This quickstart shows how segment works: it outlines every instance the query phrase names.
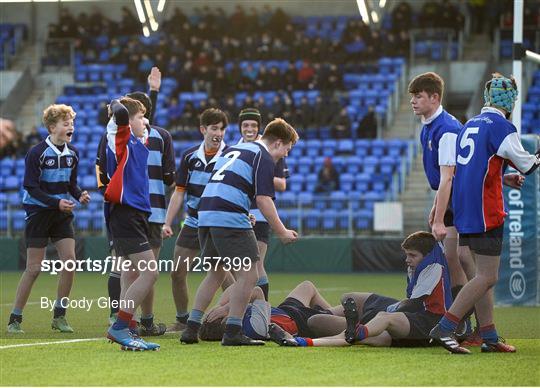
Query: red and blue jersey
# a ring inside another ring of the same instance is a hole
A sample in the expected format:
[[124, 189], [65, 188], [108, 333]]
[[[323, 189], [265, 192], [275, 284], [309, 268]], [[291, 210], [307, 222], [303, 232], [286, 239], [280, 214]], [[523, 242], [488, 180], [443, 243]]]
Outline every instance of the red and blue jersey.
[[453, 301], [451, 291], [450, 280], [447, 267], [447, 262], [443, 252], [441, 243], [436, 243], [432, 251], [427, 255], [424, 258], [417, 267], [413, 270], [409, 267], [407, 279], [407, 298], [412, 299], [423, 298], [424, 310], [434, 314], [443, 315], [449, 309]]
[[420, 137], [423, 150], [423, 162], [425, 173], [431, 188], [438, 191], [440, 180], [440, 166], [455, 166], [455, 146], [457, 137], [462, 127], [461, 123], [453, 116], [445, 111], [440, 105], [438, 109], [432, 117], [422, 121], [423, 125]]
[[452, 194], [454, 214], [454, 223], [459, 233], [482, 233], [497, 228], [503, 224], [506, 214], [504, 205], [502, 185], [505, 166], [509, 162], [522, 173], [527, 173], [539, 163], [538, 158], [524, 150], [515, 126], [505, 118], [502, 112], [495, 108], [484, 107], [481, 113], [468, 121], [459, 135], [457, 141], [457, 162]]
[[149, 188], [148, 161], [149, 151], [143, 143], [132, 134], [129, 125], [117, 125], [111, 120], [107, 128], [107, 153], [106, 174], [110, 179], [104, 194], [105, 200], [113, 204], [121, 204], [126, 205], [150, 214], [151, 210]]

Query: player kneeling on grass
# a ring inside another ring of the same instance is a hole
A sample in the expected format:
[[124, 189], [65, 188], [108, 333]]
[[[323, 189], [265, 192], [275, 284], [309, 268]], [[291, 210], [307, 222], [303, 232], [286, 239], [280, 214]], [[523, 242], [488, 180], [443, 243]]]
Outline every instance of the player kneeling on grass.
[[[116, 126], [111, 125], [107, 126], [107, 175], [111, 177], [105, 193], [106, 207], [108, 211], [106, 219], [115, 251], [124, 259], [128, 259], [131, 264], [129, 271], [138, 271], [139, 275], [127, 289], [123, 290], [120, 302], [121, 307], [116, 322], [109, 328], [107, 336], [110, 340], [121, 345], [123, 350], [157, 350], [159, 345], [146, 342], [136, 335], [137, 325], [133, 318], [133, 314], [153, 287], [158, 275], [156, 261], [149, 243], [148, 217], [151, 213], [148, 170], [148, 157], [149, 151], [139, 139], [143, 137], [145, 108], [141, 102], [125, 97], [120, 100], [112, 100], [111, 108]], [[123, 272], [121, 276], [128, 275]]]
[[[62, 105], [51, 105], [43, 112], [43, 122], [49, 133], [47, 139], [31, 148], [26, 156], [25, 167], [23, 205], [27, 215], [25, 234], [27, 249], [27, 259], [26, 268], [20, 280], [13, 309], [9, 319], [8, 333], [23, 333], [21, 326], [23, 309], [27, 302], [33, 285], [39, 274], [49, 238], [55, 245], [60, 260], [75, 260], [75, 245], [73, 224], [73, 212], [75, 205], [70, 196], [85, 204], [89, 202], [90, 196], [86, 191], [82, 191], [77, 184], [77, 169], [79, 158], [77, 150], [70, 144], [74, 131], [74, 119], [76, 114], [70, 106]], [[64, 332], [74, 332], [65, 319], [66, 308], [74, 277], [74, 272], [64, 269], [60, 274], [52, 324], [52, 328]]]
[[[285, 339], [295, 336], [307, 336], [311, 337], [316, 335], [318, 328], [309, 324], [311, 317], [321, 315], [343, 314], [343, 309], [341, 305], [333, 307], [324, 299], [312, 282], [308, 281], [303, 281], [292, 290], [284, 301], [276, 307], [272, 307], [265, 299], [264, 291], [258, 286], [254, 288], [248, 305], [243, 317], [243, 332], [252, 339], [261, 340], [271, 339], [279, 343]], [[230, 287], [222, 295], [217, 306], [211, 309], [204, 320], [200, 332], [200, 339], [209, 341], [220, 340], [223, 336], [225, 330], [226, 320], [229, 311]]]
[[187, 327], [182, 333], [180, 341], [186, 343], [198, 343], [198, 334], [204, 313], [227, 274], [227, 264], [231, 268], [227, 260], [241, 260], [245, 265], [235, 272], [236, 281], [231, 285], [230, 306], [225, 332], [221, 344], [226, 346], [245, 345], [260, 345], [265, 343], [253, 340], [242, 334], [242, 321], [246, 307], [258, 277], [256, 262], [260, 259], [256, 239], [249, 217], [249, 211], [252, 201], [256, 199], [257, 205], [274, 231], [283, 243], [292, 243], [298, 238], [296, 232], [285, 228], [278, 215], [273, 201], [274, 193], [274, 176], [275, 162], [286, 156], [298, 138], [295, 129], [282, 119], [275, 119], [266, 127], [261, 140], [231, 147], [220, 157], [216, 163], [211, 177], [203, 192], [198, 210], [199, 224], [199, 239], [203, 257], [220, 259], [209, 272], [198, 288], [193, 308], [188, 319]]
[[316, 339], [300, 337], [287, 341], [287, 345], [296, 346], [345, 346], [349, 344], [361, 344], [375, 346], [427, 346], [429, 342], [429, 333], [451, 304], [452, 299], [446, 260], [440, 243], [436, 242], [432, 234], [427, 232], [416, 232], [407, 237], [402, 244], [408, 266], [407, 283], [407, 298], [401, 301], [369, 293], [359, 293], [345, 294], [342, 299], [343, 308], [346, 319], [346, 330], [335, 336]]

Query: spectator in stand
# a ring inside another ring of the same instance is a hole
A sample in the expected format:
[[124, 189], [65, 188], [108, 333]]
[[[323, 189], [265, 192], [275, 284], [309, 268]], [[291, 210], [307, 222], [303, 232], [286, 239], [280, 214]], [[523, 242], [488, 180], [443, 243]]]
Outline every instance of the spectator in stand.
[[26, 150], [28, 150], [35, 145], [39, 143], [43, 140], [41, 136], [38, 131], [36, 126], [33, 126], [29, 134], [25, 136], [24, 145]]
[[422, 7], [421, 12], [419, 17], [420, 25], [425, 28], [436, 28], [441, 27], [442, 23], [443, 22], [441, 18], [442, 14], [442, 8], [440, 4], [434, 1], [426, 1]]
[[285, 81], [285, 90], [290, 91], [291, 91], [297, 88], [297, 71], [295, 65], [293, 61], [290, 61], [284, 74], [283, 73], [283, 78]]
[[313, 110], [312, 106], [308, 102], [308, 100], [306, 96], [302, 97], [299, 105], [296, 110], [295, 118], [295, 122], [296, 126], [301, 128], [305, 130], [313, 127]]
[[373, 106], [369, 106], [367, 114], [364, 116], [360, 122], [358, 130], [358, 136], [362, 138], [373, 139], [377, 138], [377, 131], [378, 127], [376, 114]]
[[334, 166], [331, 157], [324, 158], [323, 166], [318, 174], [318, 182], [315, 188], [315, 193], [320, 193], [329, 194], [333, 191], [339, 190], [339, 174]]
[[[135, 17], [128, 7], [124, 6], [121, 10], [122, 15], [120, 24], [119, 29], [119, 33], [122, 35], [132, 35], [139, 34], [141, 30], [141, 26], [139, 22]], [[147, 75], [147, 72], [143, 73]]]
[[395, 34], [401, 31], [406, 30], [408, 31], [411, 27], [412, 21], [412, 10], [410, 4], [407, 2], [403, 1], [396, 6], [392, 12], [392, 28]]
[[340, 111], [338, 116], [333, 119], [331, 123], [331, 133], [333, 138], [338, 139], [344, 139], [351, 138], [351, 121], [347, 112], [347, 108], [343, 107]]
[[15, 157], [24, 155], [27, 151], [21, 145], [21, 137], [19, 133], [16, 129], [13, 121], [8, 119], [0, 118], [0, 159], [7, 157]]
[[175, 127], [179, 125], [180, 124], [180, 120], [182, 116], [182, 108], [177, 98], [176, 97], [172, 97], [170, 101], [170, 104], [167, 110], [167, 114], [169, 118], [169, 122], [171, 126]]
[[332, 108], [327, 101], [323, 101], [323, 99], [321, 96], [317, 96], [313, 108], [313, 121], [314, 125], [317, 125], [321, 127], [325, 127], [329, 126], [331, 118], [335, 112], [337, 115], [337, 111], [332, 113]]
[[315, 71], [313, 67], [309, 62], [304, 60], [301, 67], [298, 72], [297, 78], [298, 84], [299, 89], [303, 89], [304, 90], [309, 89], [313, 89], [313, 82], [315, 74]]

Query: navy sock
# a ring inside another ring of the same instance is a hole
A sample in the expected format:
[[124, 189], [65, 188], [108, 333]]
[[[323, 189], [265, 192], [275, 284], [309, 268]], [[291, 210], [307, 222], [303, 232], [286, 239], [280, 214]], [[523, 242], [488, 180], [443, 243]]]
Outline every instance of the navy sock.
[[[120, 299], [121, 287], [120, 278], [116, 276], [115, 276], [111, 273], [108, 280], [108, 292], [109, 298], [111, 302], [118, 302], [119, 300]], [[117, 314], [120, 308], [116, 307], [112, 307], [113, 303], [111, 303], [111, 314]], [[114, 304], [118, 307], [118, 303]]]
[[176, 317], [176, 321], [185, 324], [187, 324], [188, 316], [189, 318], [189, 313], [187, 312], [177, 312]]
[[142, 316], [140, 321], [143, 326], [148, 329], [152, 327], [153, 325], [153, 318], [154, 318], [153, 314], [151, 314]]
[[192, 329], [198, 331], [201, 326], [201, 324], [204, 313], [203, 311], [192, 309], [192, 310], [187, 321], [187, 326]]
[[11, 313], [9, 320], [9, 321], [8, 325], [13, 323], [16, 322], [22, 323], [22, 314], [17, 314]]
[[230, 317], [229, 317], [226, 322], [225, 333], [228, 337], [232, 337], [236, 335], [241, 332], [242, 328], [242, 318]]
[[56, 300], [55, 302], [53, 314], [54, 314], [53, 317], [56, 318], [60, 317], [61, 316], [65, 316], [66, 312], [66, 308], [62, 306], [62, 304], [60, 301]]
[[450, 332], [454, 332], [456, 329], [460, 321], [460, 319], [449, 312], [447, 312], [439, 322], [440, 327], [444, 330]]
[[493, 324], [481, 327], [480, 328], [479, 333], [483, 340], [483, 342], [490, 343], [497, 343], [498, 341], [498, 334], [497, 332], [494, 324]]

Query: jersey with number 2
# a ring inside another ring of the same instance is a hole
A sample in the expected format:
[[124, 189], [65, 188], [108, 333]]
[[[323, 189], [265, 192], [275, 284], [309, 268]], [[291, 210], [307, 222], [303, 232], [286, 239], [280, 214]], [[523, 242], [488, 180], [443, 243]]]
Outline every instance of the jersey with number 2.
[[503, 116], [501, 112], [493, 108], [482, 108], [482, 113], [474, 117], [467, 122], [457, 138], [457, 157], [456, 170], [453, 187], [454, 222], [459, 233], [482, 233], [501, 226], [504, 222], [505, 213], [502, 187], [504, 170], [506, 162], [511, 162], [520, 172], [526, 172], [534, 165], [536, 158], [524, 150], [515, 126]]

